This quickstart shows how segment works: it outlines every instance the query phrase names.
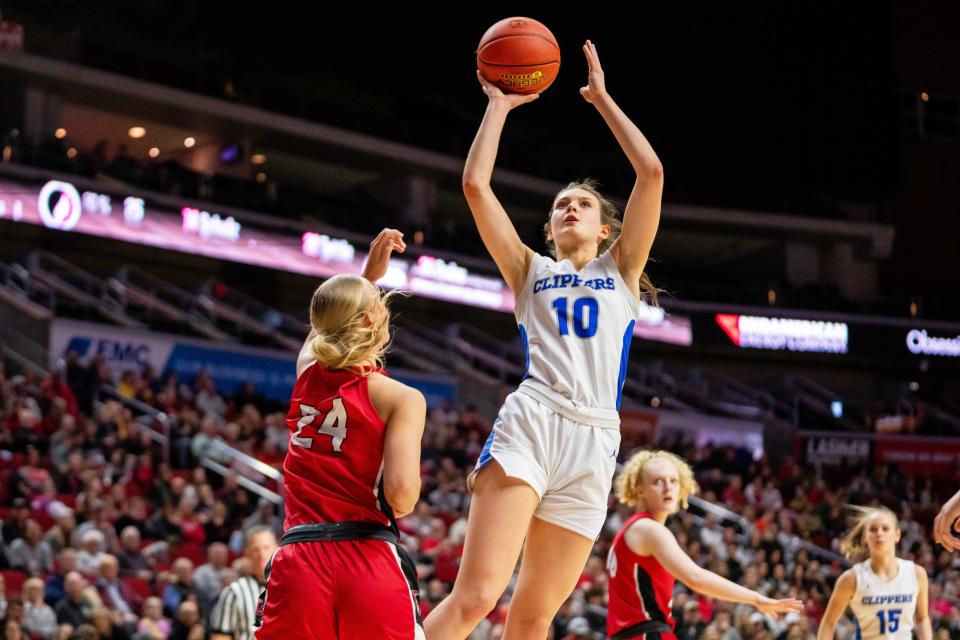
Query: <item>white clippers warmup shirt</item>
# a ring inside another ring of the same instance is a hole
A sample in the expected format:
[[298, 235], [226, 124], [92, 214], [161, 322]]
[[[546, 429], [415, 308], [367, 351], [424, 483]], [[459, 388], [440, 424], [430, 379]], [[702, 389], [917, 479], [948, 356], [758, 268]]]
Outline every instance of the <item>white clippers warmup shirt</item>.
[[515, 313], [526, 354], [526, 372], [519, 390], [533, 391], [539, 397], [556, 394], [575, 405], [608, 413], [619, 409], [633, 329], [639, 313], [639, 303], [627, 287], [610, 252], [606, 251], [577, 272], [569, 260], [557, 261], [535, 253], [522, 289], [516, 301]]
[[898, 559], [899, 568], [897, 576], [889, 582], [882, 582], [871, 569], [869, 560], [857, 564], [853, 567], [857, 581], [856, 591], [850, 605], [858, 624], [857, 638], [865, 640], [880, 638], [887, 640], [911, 640], [914, 623], [918, 587], [914, 563], [908, 560]]

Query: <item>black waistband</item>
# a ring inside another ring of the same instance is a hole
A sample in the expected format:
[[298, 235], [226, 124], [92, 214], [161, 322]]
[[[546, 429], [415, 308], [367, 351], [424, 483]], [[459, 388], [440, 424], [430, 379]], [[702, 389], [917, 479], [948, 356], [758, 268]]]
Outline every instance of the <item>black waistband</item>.
[[299, 525], [291, 528], [282, 535], [279, 546], [300, 542], [352, 540], [381, 540], [395, 544], [399, 542], [395, 532], [386, 525], [370, 522], [331, 522]]
[[621, 630], [609, 638], [612, 640], [628, 640], [648, 634], [671, 633], [672, 629], [669, 625], [663, 622], [651, 620], [632, 625]]
[[[282, 535], [279, 546], [301, 542], [358, 540], [381, 540], [395, 545], [395, 552], [400, 561], [400, 567], [409, 587], [413, 601], [417, 625], [422, 626], [422, 618], [419, 605], [419, 589], [415, 563], [403, 547], [399, 545], [399, 538], [396, 530], [386, 525], [361, 521], [355, 522], [314, 523], [292, 527]], [[255, 626], [260, 627], [262, 623], [262, 616], [268, 593], [266, 587], [259, 596], [255, 619]], [[265, 578], [268, 584], [273, 560], [272, 556], [265, 566]]]

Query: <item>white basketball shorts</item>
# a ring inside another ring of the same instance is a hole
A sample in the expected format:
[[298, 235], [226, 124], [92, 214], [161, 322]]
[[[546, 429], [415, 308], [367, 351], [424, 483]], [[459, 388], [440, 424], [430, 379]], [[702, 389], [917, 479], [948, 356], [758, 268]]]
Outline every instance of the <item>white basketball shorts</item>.
[[488, 461], [495, 458], [508, 476], [521, 479], [532, 487], [541, 499], [534, 516], [595, 540], [601, 531], [607, 514], [608, 499], [620, 444], [619, 420], [613, 421], [608, 415], [603, 419], [594, 419], [585, 411], [571, 411], [542, 397], [537, 398], [521, 389], [507, 396], [470, 478], [470, 487], [475, 476]]

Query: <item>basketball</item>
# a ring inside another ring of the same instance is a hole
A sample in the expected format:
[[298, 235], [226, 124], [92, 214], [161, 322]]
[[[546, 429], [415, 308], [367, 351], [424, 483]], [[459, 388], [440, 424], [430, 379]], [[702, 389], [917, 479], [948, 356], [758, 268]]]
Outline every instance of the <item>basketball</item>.
[[505, 92], [522, 94], [541, 93], [553, 83], [557, 76], [560, 64], [560, 50], [555, 37], [547, 27], [534, 19], [523, 17], [512, 17], [497, 22], [483, 34], [477, 50], [477, 67], [487, 80]]

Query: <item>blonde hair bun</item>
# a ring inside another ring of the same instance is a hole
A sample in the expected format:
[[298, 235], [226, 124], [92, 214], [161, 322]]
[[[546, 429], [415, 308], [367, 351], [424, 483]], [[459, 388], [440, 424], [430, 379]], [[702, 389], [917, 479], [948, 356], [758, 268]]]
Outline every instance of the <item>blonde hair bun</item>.
[[389, 303], [397, 292], [381, 293], [360, 276], [343, 274], [328, 279], [315, 290], [310, 302], [310, 324], [315, 335], [310, 344], [311, 352], [319, 364], [331, 369], [356, 369], [363, 375], [368, 375], [376, 368], [382, 368], [384, 355], [388, 347], [390, 314]]

